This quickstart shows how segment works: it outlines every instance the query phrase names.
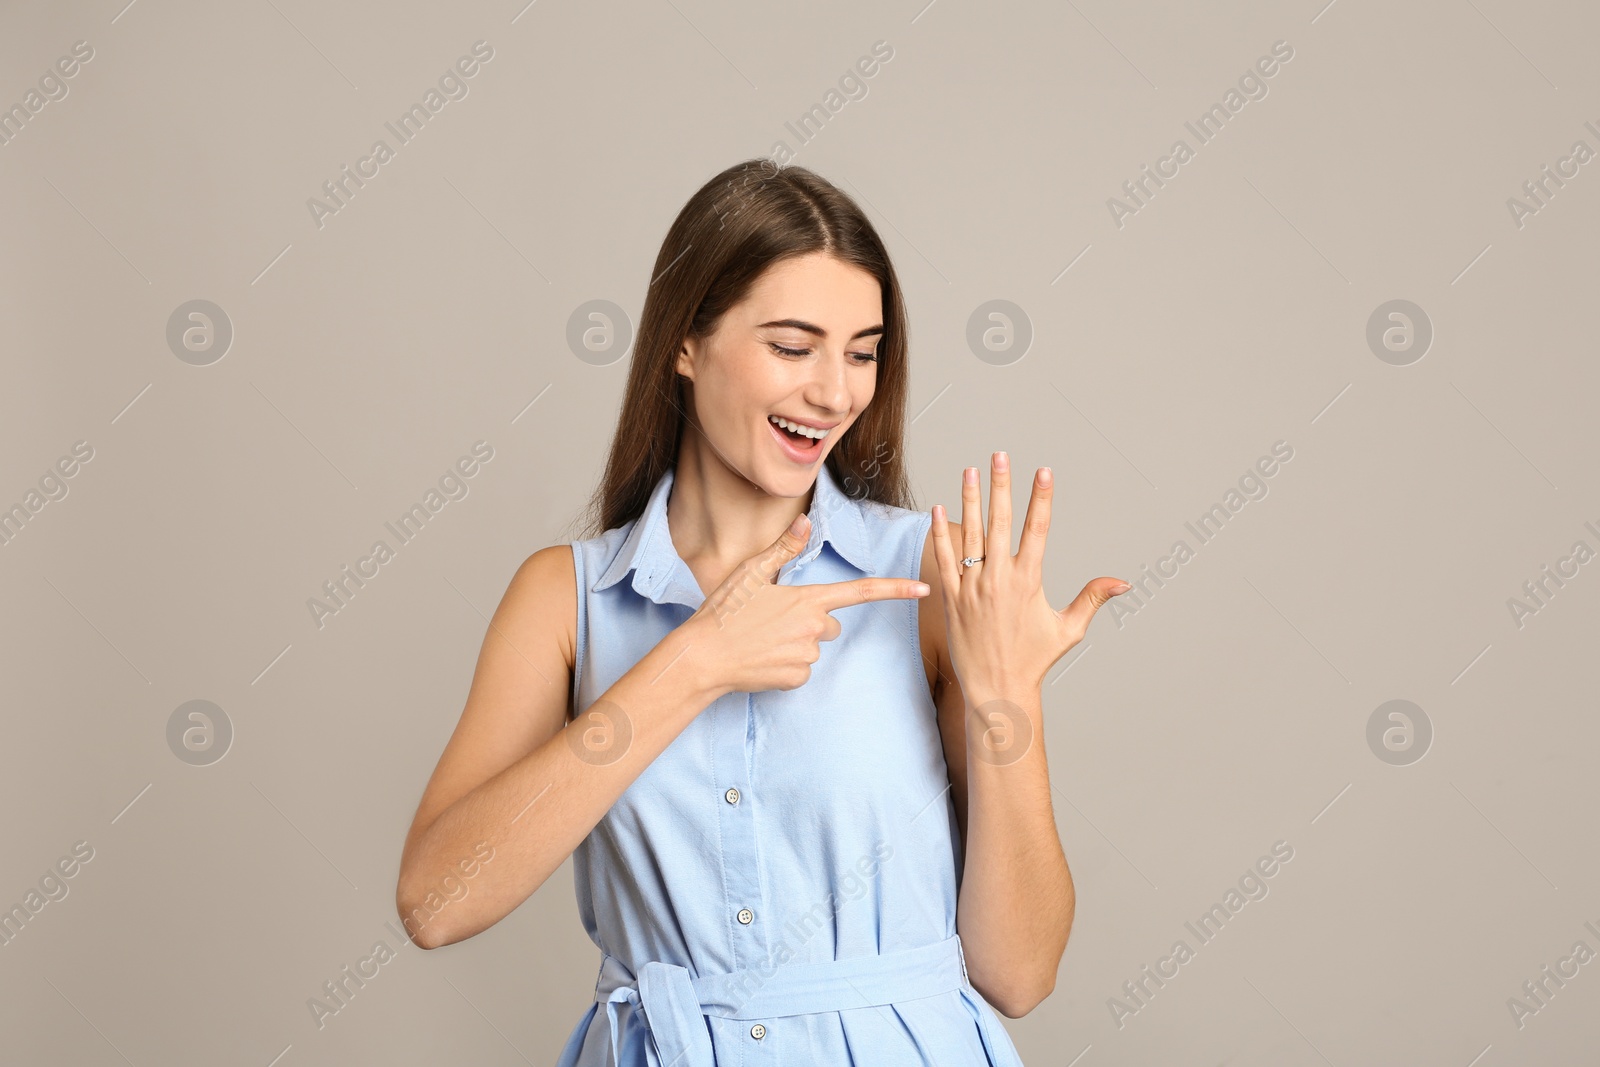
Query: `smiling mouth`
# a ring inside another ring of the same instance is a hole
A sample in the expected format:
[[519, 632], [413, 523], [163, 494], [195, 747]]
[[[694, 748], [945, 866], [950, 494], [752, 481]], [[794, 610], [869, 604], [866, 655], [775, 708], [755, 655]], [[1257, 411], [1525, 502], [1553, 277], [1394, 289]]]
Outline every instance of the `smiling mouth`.
[[[805, 460], [819, 454], [823, 441], [834, 431], [818, 431], [807, 428], [803, 431], [795, 428], [797, 424], [782, 420], [787, 425], [780, 425], [779, 416], [769, 416], [767, 421], [771, 431], [787, 452], [797, 459]], [[807, 436], [808, 432], [822, 435], [815, 437]]]

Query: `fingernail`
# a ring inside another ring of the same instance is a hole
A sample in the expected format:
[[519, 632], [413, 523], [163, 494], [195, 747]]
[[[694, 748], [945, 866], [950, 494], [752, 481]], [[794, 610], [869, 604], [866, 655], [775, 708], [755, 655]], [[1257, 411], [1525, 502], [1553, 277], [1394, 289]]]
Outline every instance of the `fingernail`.
[[964, 484], [969, 485], [977, 484], [978, 478], [978, 473], [976, 467], [969, 467], [964, 470]]
[[797, 535], [800, 533], [807, 518], [804, 512], [794, 518], [787, 532]]
[[993, 458], [995, 469], [1003, 472], [1008, 470], [1009, 457], [1005, 451], [998, 451], [993, 454]]
[[919, 582], [913, 582], [911, 588], [916, 595], [925, 595], [931, 592], [931, 587], [925, 583]]
[[1050, 486], [1053, 481], [1053, 470], [1049, 467], [1043, 467], [1040, 472], [1039, 481], [1042, 486]]
[[1128, 582], [1119, 582], [1118, 585], [1112, 587], [1112, 591], [1113, 595], [1120, 595], [1132, 587]]

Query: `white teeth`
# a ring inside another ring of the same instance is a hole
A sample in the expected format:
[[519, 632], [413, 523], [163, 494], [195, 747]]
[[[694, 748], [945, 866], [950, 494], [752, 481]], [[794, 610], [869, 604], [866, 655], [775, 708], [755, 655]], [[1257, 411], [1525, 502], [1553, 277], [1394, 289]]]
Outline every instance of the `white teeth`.
[[797, 424], [778, 416], [768, 416], [770, 421], [783, 428], [788, 429], [807, 437], [819, 440], [826, 437], [832, 430], [819, 430]]

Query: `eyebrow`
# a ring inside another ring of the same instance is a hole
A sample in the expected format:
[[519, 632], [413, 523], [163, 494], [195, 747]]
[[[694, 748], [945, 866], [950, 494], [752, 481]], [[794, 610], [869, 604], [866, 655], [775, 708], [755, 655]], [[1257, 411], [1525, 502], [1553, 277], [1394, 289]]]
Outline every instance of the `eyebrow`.
[[[780, 327], [795, 328], [825, 339], [827, 333], [822, 327], [799, 319], [785, 319], [758, 324], [757, 328]], [[874, 335], [881, 335], [885, 332], [881, 323], [856, 332], [847, 340], [853, 340]]]

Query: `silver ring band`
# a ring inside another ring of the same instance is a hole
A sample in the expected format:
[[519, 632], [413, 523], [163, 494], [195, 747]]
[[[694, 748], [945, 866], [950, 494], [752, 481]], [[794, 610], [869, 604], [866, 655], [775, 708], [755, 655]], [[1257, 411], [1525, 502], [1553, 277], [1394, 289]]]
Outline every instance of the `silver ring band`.
[[969, 567], [977, 563], [982, 562], [985, 557], [983, 556], [976, 557], [966, 557], [960, 560], [960, 564], [965, 567]]

